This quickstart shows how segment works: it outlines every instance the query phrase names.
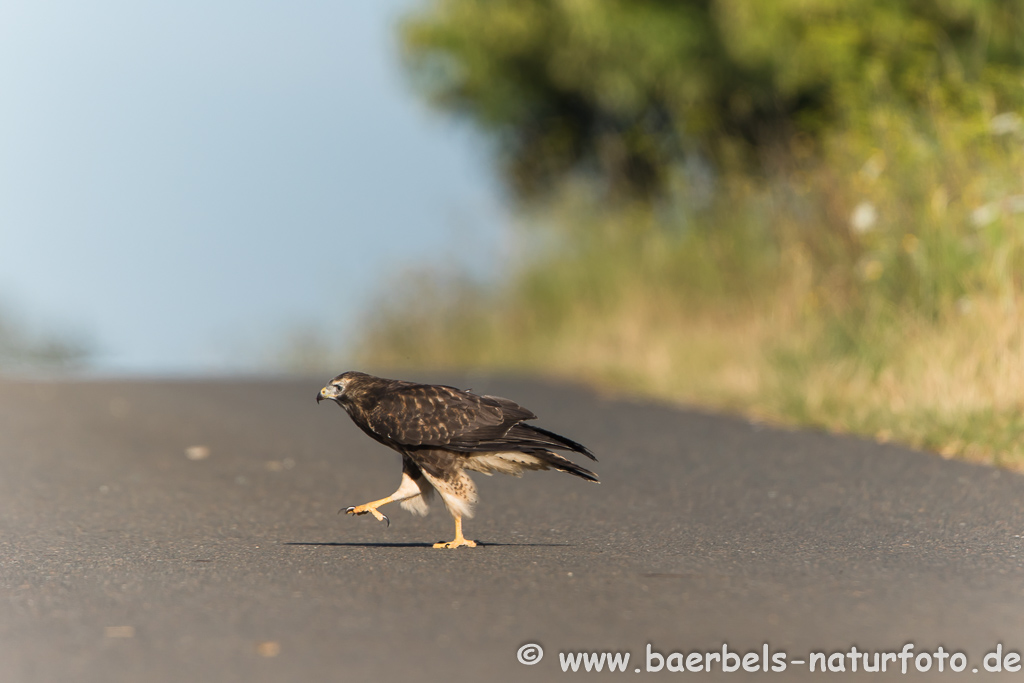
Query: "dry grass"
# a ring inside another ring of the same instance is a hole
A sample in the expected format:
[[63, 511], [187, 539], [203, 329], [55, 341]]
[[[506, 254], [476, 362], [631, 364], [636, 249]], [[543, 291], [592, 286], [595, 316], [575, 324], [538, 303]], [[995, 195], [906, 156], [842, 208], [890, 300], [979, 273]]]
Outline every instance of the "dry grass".
[[1021, 336], [1024, 314], [1013, 302], [980, 299], [962, 313], [952, 313], [939, 323], [913, 319], [901, 325], [900, 337], [883, 364], [873, 367], [853, 357], [822, 363], [802, 362], [776, 369], [776, 380], [789, 385], [774, 393], [771, 409], [784, 417], [838, 431], [873, 435], [881, 441], [891, 440], [937, 451], [944, 455], [1024, 470], [1024, 341]]
[[463, 333], [444, 325], [413, 325], [378, 333], [360, 354], [362, 362], [379, 366], [460, 367], [538, 371], [589, 382], [607, 390], [651, 395], [682, 403], [742, 414], [774, 423], [816, 427], [835, 432], [859, 434], [936, 451], [942, 455], [1024, 470], [1024, 312], [1013, 301], [976, 300], [939, 322], [916, 319], [903, 319], [879, 352], [880, 361], [854, 354], [836, 355], [821, 348], [828, 336], [820, 317], [807, 314], [808, 289], [792, 281], [786, 286], [743, 307], [687, 307], [668, 297], [660, 299], [640, 288], [620, 295], [615, 306], [600, 313], [580, 308], [553, 334], [535, 334], [522, 310], [482, 316], [468, 309], [458, 323]]

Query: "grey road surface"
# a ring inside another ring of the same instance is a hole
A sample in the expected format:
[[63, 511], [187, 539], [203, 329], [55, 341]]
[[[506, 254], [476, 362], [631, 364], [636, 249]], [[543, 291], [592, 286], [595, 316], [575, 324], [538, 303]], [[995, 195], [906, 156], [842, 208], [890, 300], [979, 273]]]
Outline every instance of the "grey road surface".
[[[982, 658], [1000, 644], [1003, 657], [1024, 647], [1024, 477], [850, 438], [771, 429], [739, 419], [604, 397], [582, 388], [518, 379], [448, 376], [435, 379], [514, 399], [540, 414], [539, 424], [589, 445], [599, 456], [600, 486], [557, 472], [528, 473], [524, 478], [476, 476], [482, 500], [466, 534], [482, 543], [477, 549], [435, 550], [428, 544], [452, 538], [453, 521], [440, 507], [421, 519], [390, 505], [390, 529], [370, 517], [338, 516], [337, 509], [388, 495], [400, 481], [399, 457], [361, 434], [336, 405], [314, 403], [323, 379], [269, 381], [0, 382], [0, 680], [4, 683], [154, 681], [545, 681], [589, 674], [562, 673], [561, 658], [573, 653], [629, 652], [628, 678], [648, 677], [647, 647], [664, 656], [692, 652], [783, 653], [788, 667], [776, 679], [821, 678], [808, 672], [810, 653], [896, 652], [913, 642], [913, 654], [962, 651], [977, 680], [990, 679]], [[516, 653], [528, 643], [542, 646], [544, 657], [530, 666], [519, 663]], [[928, 656], [928, 679], [951, 660]], [[734, 678], [712, 660], [710, 680]], [[830, 662], [851, 672], [853, 658], [843, 655]], [[899, 676], [899, 660], [888, 663], [888, 676]]]

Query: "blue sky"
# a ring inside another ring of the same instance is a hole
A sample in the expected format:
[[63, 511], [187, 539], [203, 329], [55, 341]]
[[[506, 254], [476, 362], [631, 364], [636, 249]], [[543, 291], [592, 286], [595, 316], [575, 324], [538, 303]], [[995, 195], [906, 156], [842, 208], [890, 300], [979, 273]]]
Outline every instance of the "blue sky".
[[0, 300], [33, 329], [78, 335], [92, 342], [101, 371], [152, 373], [251, 370], [297, 329], [316, 329], [341, 343], [352, 337], [352, 321], [370, 313], [382, 292], [392, 291], [407, 268], [456, 266], [486, 275], [501, 260], [510, 222], [482, 140], [469, 129], [429, 110], [413, 93], [400, 67], [393, 21], [416, 2], [178, 0], [170, 4], [129, 0], [3, 0], [0, 15]]

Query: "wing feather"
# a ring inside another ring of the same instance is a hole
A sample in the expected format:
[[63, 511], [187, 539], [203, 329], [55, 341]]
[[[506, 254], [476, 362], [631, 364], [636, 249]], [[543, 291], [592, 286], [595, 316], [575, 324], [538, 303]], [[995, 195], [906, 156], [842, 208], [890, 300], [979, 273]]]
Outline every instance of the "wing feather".
[[393, 387], [378, 398], [376, 404], [365, 418], [369, 428], [381, 436], [407, 447], [447, 447], [455, 449], [470, 449], [482, 441], [501, 439], [514, 426], [523, 420], [536, 418], [532, 412], [507, 399], [488, 396], [480, 396], [448, 386], [404, 383]]
[[595, 456], [584, 446], [570, 439], [523, 422], [537, 417], [533, 412], [506, 398], [487, 395], [482, 396], [445, 385], [432, 385], [390, 380], [384, 389], [373, 394], [365, 412], [353, 413], [353, 418], [373, 436], [411, 455], [415, 451], [442, 448], [448, 451], [467, 455], [508, 452], [513, 451], [534, 455], [534, 462], [589, 478], [593, 477], [592, 473], [553, 453], [551, 449], [574, 451], [595, 460]]

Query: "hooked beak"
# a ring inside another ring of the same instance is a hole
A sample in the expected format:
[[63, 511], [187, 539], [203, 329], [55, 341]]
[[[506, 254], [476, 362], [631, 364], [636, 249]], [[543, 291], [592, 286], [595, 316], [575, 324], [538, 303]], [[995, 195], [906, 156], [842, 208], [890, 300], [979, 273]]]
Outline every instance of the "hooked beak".
[[323, 400], [330, 400], [337, 399], [339, 395], [339, 392], [337, 387], [333, 385], [327, 385], [320, 390], [316, 398], [318, 404]]

